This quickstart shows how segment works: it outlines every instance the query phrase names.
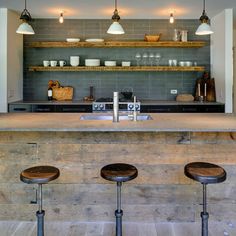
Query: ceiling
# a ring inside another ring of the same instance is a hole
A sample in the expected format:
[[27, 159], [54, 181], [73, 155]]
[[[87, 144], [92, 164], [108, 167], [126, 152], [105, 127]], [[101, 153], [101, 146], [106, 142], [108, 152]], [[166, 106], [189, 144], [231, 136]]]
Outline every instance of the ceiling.
[[[118, 9], [122, 19], [163, 19], [168, 18], [171, 11], [174, 11], [175, 18], [186, 19], [198, 19], [202, 13], [203, 5], [203, 0], [174, 0], [176, 1], [168, 0], [118, 0]], [[105, 19], [110, 18], [114, 10], [114, 0], [27, 0], [27, 7], [33, 18], [58, 18], [60, 11], [64, 11], [65, 18], [84, 19]], [[227, 8], [233, 8], [236, 14], [236, 0], [206, 0], [206, 9], [207, 15], [211, 18]], [[24, 9], [24, 0], [0, 0], [0, 8], [8, 8], [20, 12]], [[235, 18], [235, 24], [236, 22], [236, 16]]]

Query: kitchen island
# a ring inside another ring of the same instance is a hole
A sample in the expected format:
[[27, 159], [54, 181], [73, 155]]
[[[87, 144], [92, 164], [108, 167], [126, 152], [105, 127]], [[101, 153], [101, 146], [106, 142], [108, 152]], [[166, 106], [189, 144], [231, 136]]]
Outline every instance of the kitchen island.
[[124, 221], [148, 222], [175, 221], [187, 222], [200, 220], [201, 202], [201, 186], [184, 176], [184, 164], [193, 161], [206, 161], [221, 165], [227, 170], [228, 178], [223, 184], [210, 185], [208, 193], [210, 220], [235, 220], [236, 188], [235, 184], [236, 176], [236, 116], [231, 114], [151, 114], [153, 120], [143, 121], [121, 121], [117, 124], [110, 121], [97, 121], [80, 120], [82, 114], [58, 113], [13, 113], [9, 114], [0, 114], [0, 156], [1, 160], [0, 177], [0, 205], [0, 220], [35, 220], [34, 211], [38, 208], [34, 203], [36, 186], [22, 184], [19, 179], [19, 173], [25, 168], [36, 165], [54, 165], [60, 169], [61, 175], [59, 179], [49, 184], [44, 186], [44, 203], [46, 211], [46, 220], [81, 221], [114, 221], [115, 197], [115, 185], [102, 179], [100, 175], [100, 169], [106, 164], [116, 162], [125, 162], [135, 165], [139, 171], [139, 176], [133, 181], [123, 185], [123, 197]]

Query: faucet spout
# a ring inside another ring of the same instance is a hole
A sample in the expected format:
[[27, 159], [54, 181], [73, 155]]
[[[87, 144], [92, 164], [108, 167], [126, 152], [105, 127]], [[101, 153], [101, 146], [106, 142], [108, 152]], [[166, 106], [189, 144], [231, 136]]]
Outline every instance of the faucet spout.
[[119, 122], [119, 92], [113, 92], [113, 122]]

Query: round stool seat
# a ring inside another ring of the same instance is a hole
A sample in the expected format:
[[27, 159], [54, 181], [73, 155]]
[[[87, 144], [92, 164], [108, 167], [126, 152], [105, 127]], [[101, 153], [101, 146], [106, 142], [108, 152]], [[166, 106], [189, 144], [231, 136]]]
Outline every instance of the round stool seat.
[[226, 171], [221, 167], [217, 165], [211, 163], [199, 162], [194, 162], [186, 165], [184, 170], [186, 176], [203, 184], [207, 184], [220, 183], [226, 180]]
[[59, 169], [55, 167], [51, 166], [36, 166], [27, 169], [21, 172], [20, 177], [21, 181], [22, 181], [28, 184], [44, 184], [56, 179], [59, 177], [60, 173]]
[[111, 164], [104, 166], [101, 170], [101, 176], [105, 179], [111, 181], [120, 182], [124, 182], [129, 181], [136, 178], [138, 174], [138, 171], [136, 167], [129, 164], [119, 163], [114, 163], [116, 164]]

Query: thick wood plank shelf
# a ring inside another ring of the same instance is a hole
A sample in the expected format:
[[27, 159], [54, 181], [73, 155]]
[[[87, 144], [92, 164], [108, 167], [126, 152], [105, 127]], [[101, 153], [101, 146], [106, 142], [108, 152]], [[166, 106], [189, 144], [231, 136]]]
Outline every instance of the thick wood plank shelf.
[[183, 48], [198, 48], [202, 47], [206, 45], [206, 42], [202, 41], [190, 41], [186, 42], [164, 41], [155, 42], [137, 41], [107, 41], [103, 42], [78, 42], [74, 43], [64, 42], [33, 42], [26, 44], [26, 47], [35, 48], [113, 48], [122, 47], [126, 48], [131, 47], [136, 48], [143, 47], [147, 48], [151, 47], [155, 48], [156, 47], [162, 47]]
[[189, 67], [173, 66], [133, 66], [127, 67], [117, 66], [113, 67], [101, 66], [96, 67], [82, 66], [74, 67], [70, 66], [58, 67], [53, 67], [33, 66], [29, 66], [29, 71], [37, 72], [50, 71], [54, 72], [59, 71], [63, 72], [68, 72], [93, 71], [106, 71], [110, 72], [114, 71], [130, 71], [128, 72], [137, 71], [186, 71], [204, 71], [206, 67], [202, 66], [193, 66]]

